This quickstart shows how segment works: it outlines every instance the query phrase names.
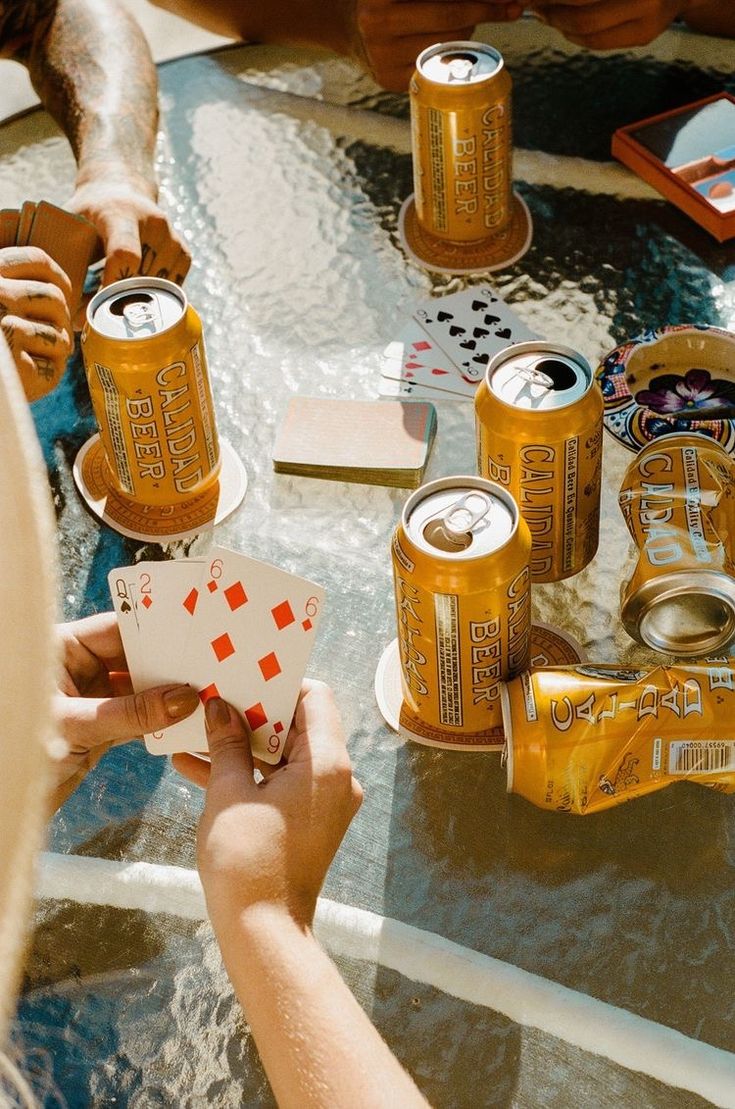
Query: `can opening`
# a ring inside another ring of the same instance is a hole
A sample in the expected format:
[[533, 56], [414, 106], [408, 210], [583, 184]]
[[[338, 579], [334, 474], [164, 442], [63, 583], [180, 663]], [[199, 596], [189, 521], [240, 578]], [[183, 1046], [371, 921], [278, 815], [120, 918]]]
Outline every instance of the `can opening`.
[[475, 526], [487, 517], [493, 502], [482, 492], [470, 492], [442, 511], [440, 515], [428, 520], [423, 530], [423, 536], [428, 543], [440, 550], [450, 552], [467, 549], [471, 545], [473, 538], [472, 532]]
[[574, 387], [577, 381], [577, 375], [570, 364], [559, 359], [546, 358], [540, 360], [534, 365], [533, 370], [546, 376], [551, 381], [550, 388], [556, 391], [563, 391]]
[[475, 53], [460, 51], [455, 51], [440, 57], [441, 64], [449, 67], [449, 80], [466, 81], [470, 76], [478, 61], [478, 57]]
[[640, 634], [645, 643], [655, 649], [683, 655], [701, 655], [728, 644], [735, 633], [735, 612], [731, 602], [724, 598], [704, 592], [689, 591], [680, 595], [666, 598], [649, 609], [643, 616], [640, 623]]
[[423, 536], [428, 543], [437, 549], [450, 553], [466, 549], [472, 544], [472, 534], [467, 532], [458, 534], [452, 532], [447, 528], [444, 520], [436, 519], [428, 521], [423, 530]]
[[109, 313], [119, 316], [125, 316], [125, 309], [132, 305], [144, 304], [148, 304], [152, 303], [154, 299], [152, 295], [144, 292], [134, 292], [120, 297], [111, 303]]

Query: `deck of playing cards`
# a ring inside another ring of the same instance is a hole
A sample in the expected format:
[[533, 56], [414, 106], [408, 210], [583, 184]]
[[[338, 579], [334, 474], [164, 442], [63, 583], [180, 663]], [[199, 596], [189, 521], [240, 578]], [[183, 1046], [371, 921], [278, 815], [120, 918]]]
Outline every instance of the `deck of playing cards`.
[[275, 472], [352, 482], [414, 489], [421, 483], [436, 429], [436, 412], [431, 404], [412, 404], [387, 406], [379, 402], [316, 398], [292, 397], [274, 447], [273, 460]]
[[515, 343], [540, 338], [531, 331], [490, 287], [471, 287], [458, 293], [426, 301], [414, 313], [413, 318], [397, 339], [391, 342], [384, 352], [379, 390], [380, 396], [407, 399], [425, 398], [435, 401], [457, 399], [472, 400], [490, 359], [498, 352]]
[[187, 683], [197, 690], [202, 704], [192, 716], [162, 731], [143, 737], [151, 754], [207, 751], [203, 706], [212, 696], [221, 696], [243, 714], [250, 730], [254, 756], [273, 765], [281, 758], [320, 617], [325, 593], [320, 586], [266, 563], [217, 546], [205, 560], [188, 559], [140, 563], [110, 571], [108, 581], [135, 692], [166, 683]]
[[0, 211], [0, 248], [12, 246], [35, 246], [45, 251], [66, 273], [72, 285], [72, 301], [70, 308], [73, 315], [79, 306], [87, 271], [97, 252], [98, 236], [94, 226], [84, 218], [61, 209], [46, 201], [26, 201], [20, 210], [6, 209]]

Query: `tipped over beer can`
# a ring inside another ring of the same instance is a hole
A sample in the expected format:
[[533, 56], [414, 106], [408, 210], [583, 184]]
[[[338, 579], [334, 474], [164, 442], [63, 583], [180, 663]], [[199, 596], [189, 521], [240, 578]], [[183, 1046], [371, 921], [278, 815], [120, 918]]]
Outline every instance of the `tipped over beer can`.
[[117, 282], [100, 290], [91, 300], [82, 337], [82, 351], [94, 412], [98, 423], [108, 481], [120, 498], [141, 506], [167, 506], [173, 516], [178, 508], [198, 497], [217, 481], [220, 465], [219, 444], [200, 319], [181, 288], [168, 280], [140, 277]]
[[502, 485], [512, 494], [531, 532], [531, 577], [534, 582], [552, 582], [566, 578], [582, 570], [594, 556], [598, 547], [602, 458], [602, 398], [587, 361], [573, 349], [540, 341], [515, 344], [492, 358], [475, 397], [478, 468], [481, 475]]
[[735, 792], [735, 658], [644, 671], [610, 666], [581, 665], [565, 668], [548, 667], [527, 671], [500, 688], [506, 738], [508, 791], [521, 795], [540, 808], [581, 815], [599, 811], [660, 789], [676, 781], [687, 780], [728, 793]]
[[500, 52], [485, 44], [466, 40], [432, 45], [419, 55], [410, 87], [414, 191], [401, 212], [401, 231], [408, 249], [431, 268], [451, 272], [476, 272], [509, 264], [524, 252], [530, 241], [530, 218], [525, 204], [512, 192], [512, 142], [511, 79]]
[[735, 638], [735, 570], [732, 547], [735, 542], [735, 462], [716, 441], [694, 434], [675, 434], [652, 441], [637, 455], [624, 476], [618, 500], [629, 530], [640, 552], [633, 575], [621, 589], [621, 619], [630, 636], [656, 650], [682, 656], [704, 656], [722, 649]]
[[530, 636], [529, 533], [510, 494], [495, 484], [474, 476], [443, 478], [423, 486], [409, 498], [393, 538], [392, 551], [403, 698], [399, 720], [401, 732], [420, 743], [462, 750], [495, 749], [503, 745], [499, 682], [528, 666]]

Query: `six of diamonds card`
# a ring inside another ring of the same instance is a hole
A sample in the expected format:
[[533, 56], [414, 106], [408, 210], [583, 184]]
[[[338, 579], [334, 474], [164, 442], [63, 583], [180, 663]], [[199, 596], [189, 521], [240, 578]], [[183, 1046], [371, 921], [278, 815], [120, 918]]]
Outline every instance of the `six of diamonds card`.
[[197, 689], [202, 705], [191, 717], [145, 739], [148, 750], [156, 754], [207, 751], [203, 706], [210, 697], [221, 696], [242, 713], [251, 732], [253, 754], [265, 762], [277, 763], [281, 757], [321, 613], [325, 593], [319, 585], [268, 564], [217, 546], [205, 560], [186, 559], [162, 562], [145, 562], [111, 571], [108, 580], [135, 691], [166, 683], [185, 682]]

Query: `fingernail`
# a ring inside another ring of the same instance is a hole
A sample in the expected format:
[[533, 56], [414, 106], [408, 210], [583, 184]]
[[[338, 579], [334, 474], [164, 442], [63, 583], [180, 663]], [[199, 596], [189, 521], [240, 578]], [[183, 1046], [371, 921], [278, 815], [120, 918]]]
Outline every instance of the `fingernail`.
[[167, 713], [171, 719], [180, 719], [191, 714], [197, 706], [199, 698], [196, 692], [191, 686], [180, 686], [172, 689], [163, 694], [163, 698]]
[[216, 697], [212, 697], [205, 703], [205, 717], [207, 729], [211, 731], [218, 727], [228, 724], [230, 720], [230, 713], [228, 705], [222, 698]]

